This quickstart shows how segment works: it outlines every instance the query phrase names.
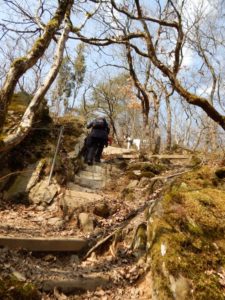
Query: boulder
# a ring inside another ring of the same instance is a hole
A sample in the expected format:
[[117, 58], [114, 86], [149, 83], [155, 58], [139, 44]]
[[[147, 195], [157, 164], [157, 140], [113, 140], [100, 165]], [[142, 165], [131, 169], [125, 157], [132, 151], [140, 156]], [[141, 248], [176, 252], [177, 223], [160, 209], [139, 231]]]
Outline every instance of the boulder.
[[138, 185], [139, 181], [137, 180], [131, 180], [128, 185], [127, 187], [132, 189], [133, 188], [134, 188]]
[[[12, 183], [8, 189], [4, 191], [4, 196], [2, 197], [6, 200], [11, 200], [15, 201], [25, 199], [23, 200], [24, 202], [26, 198], [27, 200], [27, 195], [28, 187], [30, 186], [31, 182], [32, 174], [36, 172], [35, 171], [37, 166], [37, 164], [34, 164], [30, 165], [25, 169], [21, 171], [22, 172], [13, 179], [15, 180], [12, 180]], [[34, 181], [33, 178], [32, 181]]]
[[50, 225], [59, 227], [63, 225], [63, 220], [61, 218], [57, 217], [52, 217], [54, 218], [51, 218], [46, 222]]
[[60, 189], [59, 185], [55, 183], [52, 183], [48, 185], [48, 179], [44, 179], [37, 183], [30, 191], [28, 196], [31, 203], [38, 204], [43, 203], [50, 204], [54, 198], [58, 193]]
[[35, 169], [31, 176], [29, 181], [26, 187], [26, 191], [28, 191], [38, 182], [39, 178], [44, 166], [45, 166], [46, 161], [43, 159], [36, 163], [35, 165]]

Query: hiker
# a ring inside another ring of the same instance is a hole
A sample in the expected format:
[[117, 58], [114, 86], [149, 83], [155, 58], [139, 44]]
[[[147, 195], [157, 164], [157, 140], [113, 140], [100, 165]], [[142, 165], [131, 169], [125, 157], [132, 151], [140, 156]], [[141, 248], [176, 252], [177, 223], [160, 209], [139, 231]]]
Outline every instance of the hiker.
[[108, 146], [108, 135], [110, 130], [107, 122], [105, 118], [103, 117], [98, 117], [87, 125], [87, 129], [92, 129], [88, 136], [86, 140], [86, 149], [85, 162], [90, 165], [92, 165], [94, 160], [96, 162], [101, 162], [101, 157], [103, 150], [104, 146]]

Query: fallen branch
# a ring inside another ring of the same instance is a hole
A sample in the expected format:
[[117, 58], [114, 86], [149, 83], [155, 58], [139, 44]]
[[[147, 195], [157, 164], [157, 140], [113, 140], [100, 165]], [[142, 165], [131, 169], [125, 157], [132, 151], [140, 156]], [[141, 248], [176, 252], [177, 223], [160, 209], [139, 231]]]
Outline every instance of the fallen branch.
[[167, 176], [158, 176], [151, 178], [150, 177], [150, 181], [163, 180], [164, 180], [174, 177], [182, 175], [186, 173], [190, 172], [190, 170], [185, 170], [187, 171], [178, 172], [180, 173], [171, 174]]
[[159, 176], [151, 178], [150, 181], [161, 180], [162, 180], [178, 176], [182, 175], [189, 172], [193, 170], [197, 167], [199, 167], [203, 165], [204, 160], [202, 159], [200, 163], [194, 166], [187, 170], [177, 173], [168, 175], [169, 176]]
[[[124, 220], [121, 224], [117, 225], [117, 227], [113, 232], [109, 234], [105, 237], [100, 240], [88, 251], [84, 257], [84, 259], [87, 259], [90, 255], [93, 252], [110, 239], [118, 233], [129, 224], [132, 219], [138, 215], [136, 214], [138, 214], [146, 209], [146, 207], [153, 205], [151, 204], [157, 201], [156, 200], [152, 200], [145, 203], [140, 207], [138, 209], [134, 210], [127, 215]], [[157, 196], [156, 194], [155, 197]]]

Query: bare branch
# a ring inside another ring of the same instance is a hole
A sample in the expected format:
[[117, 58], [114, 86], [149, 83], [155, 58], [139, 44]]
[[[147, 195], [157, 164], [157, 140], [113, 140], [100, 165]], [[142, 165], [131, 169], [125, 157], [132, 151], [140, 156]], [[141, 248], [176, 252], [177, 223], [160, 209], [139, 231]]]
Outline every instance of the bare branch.
[[124, 14], [125, 15], [129, 18], [133, 20], [143, 20], [152, 22], [165, 26], [169, 27], [178, 28], [178, 26], [177, 22], [169, 22], [164, 20], [158, 19], [153, 18], [141, 15], [138, 12], [138, 16], [136, 16], [130, 13], [126, 10], [120, 6], [120, 7], [117, 6], [114, 0], [111, 0], [111, 3], [114, 9], [115, 9], [119, 12]]

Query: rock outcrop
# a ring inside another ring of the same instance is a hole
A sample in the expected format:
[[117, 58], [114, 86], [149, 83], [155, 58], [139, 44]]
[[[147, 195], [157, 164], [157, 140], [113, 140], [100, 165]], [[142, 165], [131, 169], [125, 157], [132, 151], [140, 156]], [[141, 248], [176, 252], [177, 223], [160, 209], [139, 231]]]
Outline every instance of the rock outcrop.
[[225, 213], [225, 180], [215, 175], [215, 168], [201, 167], [182, 176], [173, 183], [172, 187], [169, 187], [163, 198], [154, 208], [154, 210], [148, 218], [147, 242], [148, 254], [151, 260], [151, 267], [153, 286], [153, 298], [158, 300], [165, 299], [187, 300], [190, 299], [224, 299], [224, 294], [220, 292], [224, 287], [224, 278], [225, 266], [224, 262], [225, 248], [225, 221], [224, 217]]
[[[81, 137], [83, 128], [83, 122], [78, 118], [70, 115], [54, 119], [51, 118], [45, 101], [44, 100], [36, 116], [36, 119], [31, 131], [28, 135], [22, 142], [7, 153], [2, 153], [0, 157], [0, 163], [2, 167], [0, 173], [0, 193], [3, 201], [22, 203], [50, 203], [53, 199], [60, 191], [60, 187], [73, 180], [75, 174], [79, 168], [79, 164], [76, 159], [75, 146], [80, 143], [79, 137]], [[23, 93], [14, 94], [13, 100], [9, 108], [9, 113], [6, 126], [4, 127], [3, 134], [5, 136], [15, 130], [31, 97]], [[63, 125], [63, 133], [62, 138], [54, 167], [53, 177], [53, 181], [49, 187], [49, 177], [55, 152], [60, 129]]]

